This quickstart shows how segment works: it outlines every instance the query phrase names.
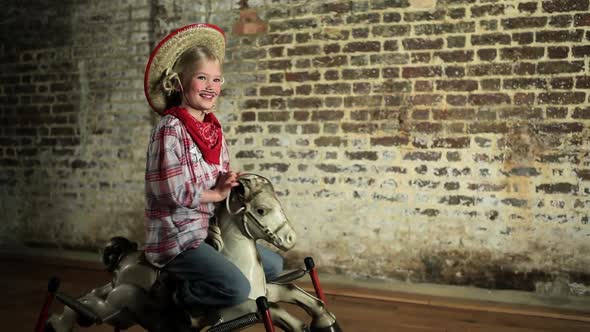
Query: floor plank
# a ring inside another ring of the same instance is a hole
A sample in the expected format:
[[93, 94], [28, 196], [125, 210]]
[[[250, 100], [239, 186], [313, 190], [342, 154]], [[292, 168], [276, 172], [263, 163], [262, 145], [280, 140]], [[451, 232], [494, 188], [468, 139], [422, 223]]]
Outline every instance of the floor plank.
[[[424, 295], [384, 292], [343, 287], [338, 285], [324, 284], [328, 307], [337, 317], [340, 325], [344, 331], [375, 332], [393, 331], [422, 332], [463, 332], [467, 331], [488, 332], [496, 331], [509, 332], [560, 331], [574, 332], [579, 331], [590, 331], [590, 309], [586, 312], [555, 310], [548, 308], [523, 307], [516, 305], [468, 301]], [[4, 286], [4, 300], [0, 302], [0, 318], [3, 323], [2, 331], [32, 331], [45, 296], [48, 279], [52, 276], [59, 276], [62, 281], [60, 291], [75, 296], [84, 294], [93, 288], [108, 282], [109, 275], [92, 264], [45, 258], [19, 259], [0, 256], [0, 263], [3, 267], [3, 272], [0, 276], [0, 281]], [[114, 330], [108, 326], [96, 326], [89, 328], [77, 328], [76, 331], [98, 332]], [[302, 319], [307, 318], [304, 312], [298, 308], [287, 305], [285, 309]], [[244, 331], [253, 332], [264, 332], [263, 326], [256, 326]], [[56, 303], [52, 307], [53, 312], [61, 312], [62, 306]], [[137, 326], [127, 331], [138, 332], [143, 330]], [[302, 282], [301, 287], [310, 289], [310, 285]], [[564, 317], [569, 319], [555, 318]]]

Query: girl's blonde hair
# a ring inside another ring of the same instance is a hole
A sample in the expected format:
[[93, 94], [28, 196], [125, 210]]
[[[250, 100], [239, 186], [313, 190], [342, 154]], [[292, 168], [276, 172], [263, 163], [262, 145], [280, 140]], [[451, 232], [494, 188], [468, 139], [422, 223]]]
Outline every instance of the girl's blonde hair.
[[[180, 83], [185, 89], [190, 86], [194, 73], [204, 60], [215, 61], [222, 65], [218, 57], [208, 48], [201, 46], [195, 46], [182, 53], [174, 65], [171, 72], [173, 74], [165, 77], [162, 85], [164, 90], [168, 92], [168, 96], [166, 100], [166, 108], [180, 105], [182, 98]], [[171, 88], [172, 86], [172, 91], [167, 91]]]

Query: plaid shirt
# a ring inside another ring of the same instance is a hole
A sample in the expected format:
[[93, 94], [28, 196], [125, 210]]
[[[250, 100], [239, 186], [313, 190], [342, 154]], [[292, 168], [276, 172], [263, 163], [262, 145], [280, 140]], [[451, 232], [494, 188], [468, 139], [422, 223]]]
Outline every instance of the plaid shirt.
[[196, 247], [207, 237], [209, 220], [213, 215], [215, 203], [200, 203], [201, 190], [213, 188], [220, 172], [229, 172], [229, 156], [225, 139], [222, 146], [220, 160], [220, 165], [209, 164], [203, 158], [200, 151], [181, 122], [175, 117], [168, 115], [163, 117], [152, 132], [147, 154], [145, 181], [146, 207], [146, 238], [144, 251], [148, 260], [153, 264], [159, 267], [163, 267], [177, 255], [187, 249]]

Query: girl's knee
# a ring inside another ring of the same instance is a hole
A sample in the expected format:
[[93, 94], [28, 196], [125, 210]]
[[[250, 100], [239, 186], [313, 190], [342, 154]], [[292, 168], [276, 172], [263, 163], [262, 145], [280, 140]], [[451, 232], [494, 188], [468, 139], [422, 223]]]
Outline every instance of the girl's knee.
[[283, 262], [284, 262], [283, 258], [279, 255], [275, 253], [272, 254], [274, 255], [269, 255], [264, 263], [264, 268], [267, 280], [272, 280], [276, 278], [282, 273], [283, 269]]
[[251, 289], [250, 283], [247, 278], [240, 273], [239, 275], [236, 275], [232, 278], [228, 278], [226, 287], [229, 303], [230, 301], [232, 305], [239, 304], [247, 300]]

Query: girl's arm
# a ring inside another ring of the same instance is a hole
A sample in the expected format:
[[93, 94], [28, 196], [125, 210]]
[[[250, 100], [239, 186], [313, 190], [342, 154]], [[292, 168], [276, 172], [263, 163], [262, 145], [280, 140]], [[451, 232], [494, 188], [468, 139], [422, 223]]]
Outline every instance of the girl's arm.
[[165, 206], [183, 206], [189, 208], [196, 208], [201, 202], [202, 184], [186, 181], [183, 170], [182, 158], [186, 158], [189, 156], [182, 156], [182, 146], [176, 126], [164, 125], [159, 127], [152, 137], [148, 151], [146, 170], [146, 187], [147, 199], [158, 201], [158, 205]]

